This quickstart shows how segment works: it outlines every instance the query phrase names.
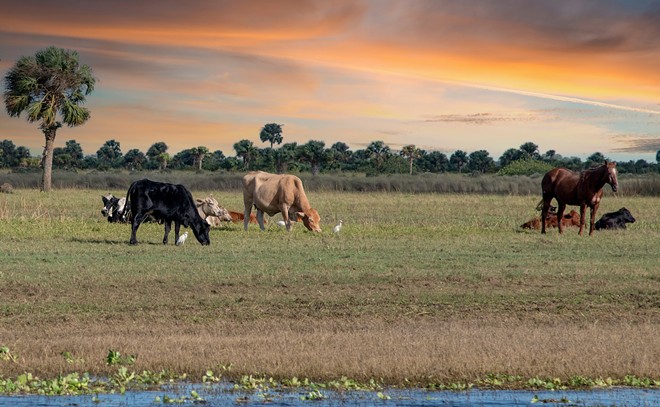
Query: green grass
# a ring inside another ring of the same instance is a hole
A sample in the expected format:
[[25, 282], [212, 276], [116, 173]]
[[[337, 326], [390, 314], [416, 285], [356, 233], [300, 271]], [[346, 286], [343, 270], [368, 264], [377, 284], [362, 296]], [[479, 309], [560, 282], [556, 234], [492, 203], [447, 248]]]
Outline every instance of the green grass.
[[[581, 237], [571, 227], [561, 236], [552, 228], [547, 235], [519, 229], [519, 225], [534, 216], [538, 197], [435, 194], [310, 192], [311, 203], [321, 213], [323, 233], [308, 233], [300, 223], [288, 234], [271, 223], [264, 233], [254, 224], [245, 233], [241, 224], [211, 230], [211, 246], [203, 247], [191, 236], [183, 247], [162, 243], [163, 225], [143, 224], [138, 231], [139, 246], [129, 246], [130, 226], [105, 222], [100, 213], [102, 190], [57, 190], [47, 195], [31, 190], [20, 190], [0, 197], [0, 299], [0, 339], [20, 356], [19, 362], [3, 364], [7, 372], [49, 372], [68, 368], [56, 360], [66, 351], [89, 362], [84, 367], [93, 372], [107, 372], [100, 363], [109, 346], [126, 354], [138, 354], [137, 365], [155, 371], [165, 367], [182, 371], [203, 371], [214, 366], [200, 363], [236, 363], [236, 374], [269, 373], [288, 377], [308, 375], [328, 378], [350, 373], [351, 378], [375, 377], [383, 368], [393, 381], [424, 377], [480, 377], [487, 373], [603, 376], [660, 375], [658, 368], [650, 368], [647, 361], [660, 353], [658, 342], [645, 344], [636, 363], [623, 355], [610, 365], [587, 360], [572, 365], [563, 361], [530, 372], [494, 361], [474, 360], [472, 370], [460, 370], [444, 359], [445, 366], [421, 367], [406, 354], [389, 353], [392, 360], [370, 361], [367, 355], [359, 368], [340, 355], [326, 368], [309, 354], [307, 367], [304, 355], [281, 356], [296, 349], [273, 347], [263, 360], [251, 360], [266, 335], [280, 333], [287, 339], [304, 342], [307, 335], [341, 335], [348, 343], [362, 329], [382, 339], [381, 347], [396, 346], [407, 337], [402, 325], [424, 337], [426, 330], [456, 325], [466, 329], [466, 338], [489, 337], [479, 330], [493, 328], [492, 341], [506, 341], [506, 329], [529, 329], [528, 336], [569, 337], [564, 344], [579, 353], [583, 326], [597, 327], [597, 334], [614, 335], [624, 322], [640, 335], [631, 339], [637, 347], [660, 325], [660, 274], [658, 266], [660, 227], [657, 197], [605, 197], [599, 215], [626, 206], [638, 220], [625, 231], [609, 231]], [[241, 211], [241, 193], [217, 191], [192, 191], [197, 198], [211, 192], [227, 208]], [[202, 339], [213, 343], [224, 338], [225, 346], [195, 360], [193, 342]], [[609, 339], [602, 358], [614, 357], [619, 339]], [[528, 349], [530, 355], [540, 353], [553, 362], [555, 349]], [[340, 235], [334, 235], [330, 230], [339, 218], [345, 222]], [[171, 341], [153, 342], [154, 336], [171, 334]], [[460, 345], [464, 350], [486, 345], [476, 343]], [[190, 349], [178, 341], [191, 342]]]

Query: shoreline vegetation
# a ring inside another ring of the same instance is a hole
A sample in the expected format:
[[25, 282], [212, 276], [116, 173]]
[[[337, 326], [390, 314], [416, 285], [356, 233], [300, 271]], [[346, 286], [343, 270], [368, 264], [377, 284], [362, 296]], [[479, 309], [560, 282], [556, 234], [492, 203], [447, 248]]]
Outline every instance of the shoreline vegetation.
[[[638, 220], [623, 231], [599, 231], [592, 237], [580, 237], [573, 227], [560, 236], [554, 228], [544, 237], [537, 231], [523, 231], [518, 226], [536, 215], [537, 194], [357, 192], [311, 187], [311, 177], [304, 180], [311, 203], [321, 213], [323, 232], [315, 235], [296, 225], [290, 234], [278, 229], [272, 220], [265, 232], [233, 223], [211, 230], [211, 246], [202, 246], [193, 240], [180, 247], [162, 244], [163, 225], [145, 224], [139, 230], [140, 245], [129, 246], [130, 226], [108, 223], [100, 214], [102, 194], [126, 191], [108, 179], [93, 186], [58, 189], [55, 175], [53, 192], [44, 195], [34, 188], [17, 185], [11, 194], [0, 194], [0, 234], [3, 238], [0, 267], [0, 392], [59, 394], [97, 388], [89, 381], [104, 377], [109, 391], [169, 383], [169, 379], [190, 381], [229, 380], [239, 386], [336, 386], [340, 389], [363, 388], [376, 391], [387, 386], [461, 390], [480, 388], [574, 388], [620, 386], [659, 388], [660, 277], [656, 260], [660, 245], [660, 217], [657, 197], [606, 191], [598, 216], [626, 206]], [[242, 194], [210, 176], [212, 185], [201, 184], [204, 174], [169, 174], [169, 181], [195, 185], [196, 176], [203, 188], [190, 187], [196, 198], [212, 193], [227, 209], [242, 210]], [[340, 234], [330, 232], [339, 218], [345, 222]], [[630, 191], [630, 179], [620, 178], [621, 191]]]
[[[540, 195], [540, 182], [543, 174], [527, 175], [505, 175], [470, 173], [445, 173], [437, 174], [431, 173], [410, 175], [404, 174], [396, 174], [369, 176], [357, 173], [335, 173], [321, 174], [314, 176], [308, 173], [294, 173], [302, 179], [307, 191], [344, 192], [376, 192], [481, 194], [492, 195]], [[151, 171], [128, 171], [122, 170], [100, 171], [69, 171], [53, 170], [52, 188], [61, 189], [105, 189], [119, 192], [126, 191], [133, 181], [144, 178], [162, 182], [179, 183], [192, 190], [203, 190], [242, 191], [241, 179], [245, 172], [219, 172], [175, 170]], [[647, 174], [620, 174], [619, 179], [625, 187], [617, 195], [624, 196], [660, 196], [660, 174], [651, 173]], [[0, 184], [9, 183], [13, 188], [26, 189], [36, 189], [40, 187], [41, 172], [16, 172], [6, 170], [0, 172]], [[610, 188], [604, 188], [605, 196], [612, 194]]]

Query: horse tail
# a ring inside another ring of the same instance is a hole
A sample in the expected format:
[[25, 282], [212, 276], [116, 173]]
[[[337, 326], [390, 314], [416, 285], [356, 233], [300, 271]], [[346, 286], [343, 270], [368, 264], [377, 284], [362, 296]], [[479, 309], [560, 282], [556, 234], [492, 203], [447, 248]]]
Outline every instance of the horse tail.
[[544, 201], [542, 198], [537, 205], [536, 207], [536, 211], [541, 211], [543, 207]]

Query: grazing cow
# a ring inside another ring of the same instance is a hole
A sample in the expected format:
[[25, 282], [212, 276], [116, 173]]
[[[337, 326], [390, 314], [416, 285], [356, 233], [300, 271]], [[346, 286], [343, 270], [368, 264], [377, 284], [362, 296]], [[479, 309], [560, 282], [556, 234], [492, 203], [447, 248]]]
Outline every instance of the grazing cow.
[[596, 223], [595, 226], [596, 230], [607, 229], [626, 229], [626, 223], [634, 223], [636, 220], [632, 215], [629, 210], [624, 207], [617, 211], [604, 214]]
[[[563, 215], [561, 223], [562, 227], [580, 226], [580, 215], [575, 210], [571, 210], [568, 214]], [[541, 221], [540, 217], [539, 217], [528, 220], [529, 221], [521, 225], [521, 228], [526, 229], [533, 229], [537, 230], [541, 229]], [[557, 217], [557, 213], [550, 213], [546, 220], [546, 228], [553, 228], [558, 227]]]
[[101, 210], [102, 215], [107, 218], [108, 222], [115, 223], [115, 222], [124, 223], [128, 222], [129, 216], [128, 211], [123, 210], [125, 209], [126, 197], [118, 198], [111, 194], [106, 195], [108, 196], [102, 196], [102, 199], [104, 207]]
[[195, 202], [199, 215], [204, 219], [212, 226], [219, 226], [221, 221], [231, 221], [232, 219], [228, 211], [224, 207], [220, 206], [216, 199], [210, 194], [206, 199], [196, 199]]
[[130, 209], [133, 216], [130, 244], [137, 245], [136, 233], [138, 228], [144, 219], [149, 215], [159, 220], [163, 220], [165, 225], [165, 232], [162, 244], [167, 244], [172, 221], [175, 223], [175, 243], [179, 238], [180, 225], [191, 228], [195, 237], [203, 245], [210, 245], [209, 233], [210, 225], [199, 215], [191, 193], [182, 185], [177, 185], [152, 181], [147, 179], [142, 179], [132, 183], [127, 193], [127, 205]]
[[287, 231], [291, 231], [291, 221], [299, 216], [307, 229], [311, 231], [320, 232], [320, 217], [317, 211], [311, 207], [304, 190], [302, 182], [297, 176], [285, 174], [272, 174], [260, 171], [253, 171], [243, 177], [244, 217], [244, 229], [247, 230], [252, 208], [255, 207], [257, 211], [257, 221], [261, 229], [265, 231], [264, 220], [264, 212], [271, 216], [281, 213], [286, 225]]

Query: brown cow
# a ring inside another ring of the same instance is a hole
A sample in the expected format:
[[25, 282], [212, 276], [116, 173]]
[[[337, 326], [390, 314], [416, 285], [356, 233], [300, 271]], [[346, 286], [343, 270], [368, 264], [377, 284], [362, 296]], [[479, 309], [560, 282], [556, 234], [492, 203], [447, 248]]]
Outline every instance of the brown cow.
[[299, 216], [307, 229], [311, 231], [320, 232], [320, 217], [317, 211], [311, 207], [305, 193], [302, 182], [297, 176], [285, 174], [272, 174], [260, 171], [249, 173], [243, 177], [244, 217], [244, 229], [247, 230], [253, 205], [257, 210], [257, 221], [261, 229], [265, 231], [264, 222], [264, 212], [271, 216], [281, 213], [286, 225], [287, 231], [291, 231], [291, 220]]
[[[245, 217], [243, 213], [233, 211], [229, 211], [229, 215], [231, 216], [231, 222], [236, 223], [243, 222]], [[257, 218], [255, 214], [250, 214], [250, 216], [249, 223], [256, 224], [258, 224]], [[268, 223], [266, 219], [264, 219], [264, 223]]]
[[[580, 226], [580, 216], [575, 210], [571, 210], [568, 214], [563, 214], [561, 225], [563, 227]], [[531, 219], [527, 222], [520, 226], [525, 229], [533, 229], [537, 230], [541, 229], [541, 222], [540, 217]], [[546, 228], [558, 227], [557, 218], [557, 213], [549, 213], [546, 222]]]

